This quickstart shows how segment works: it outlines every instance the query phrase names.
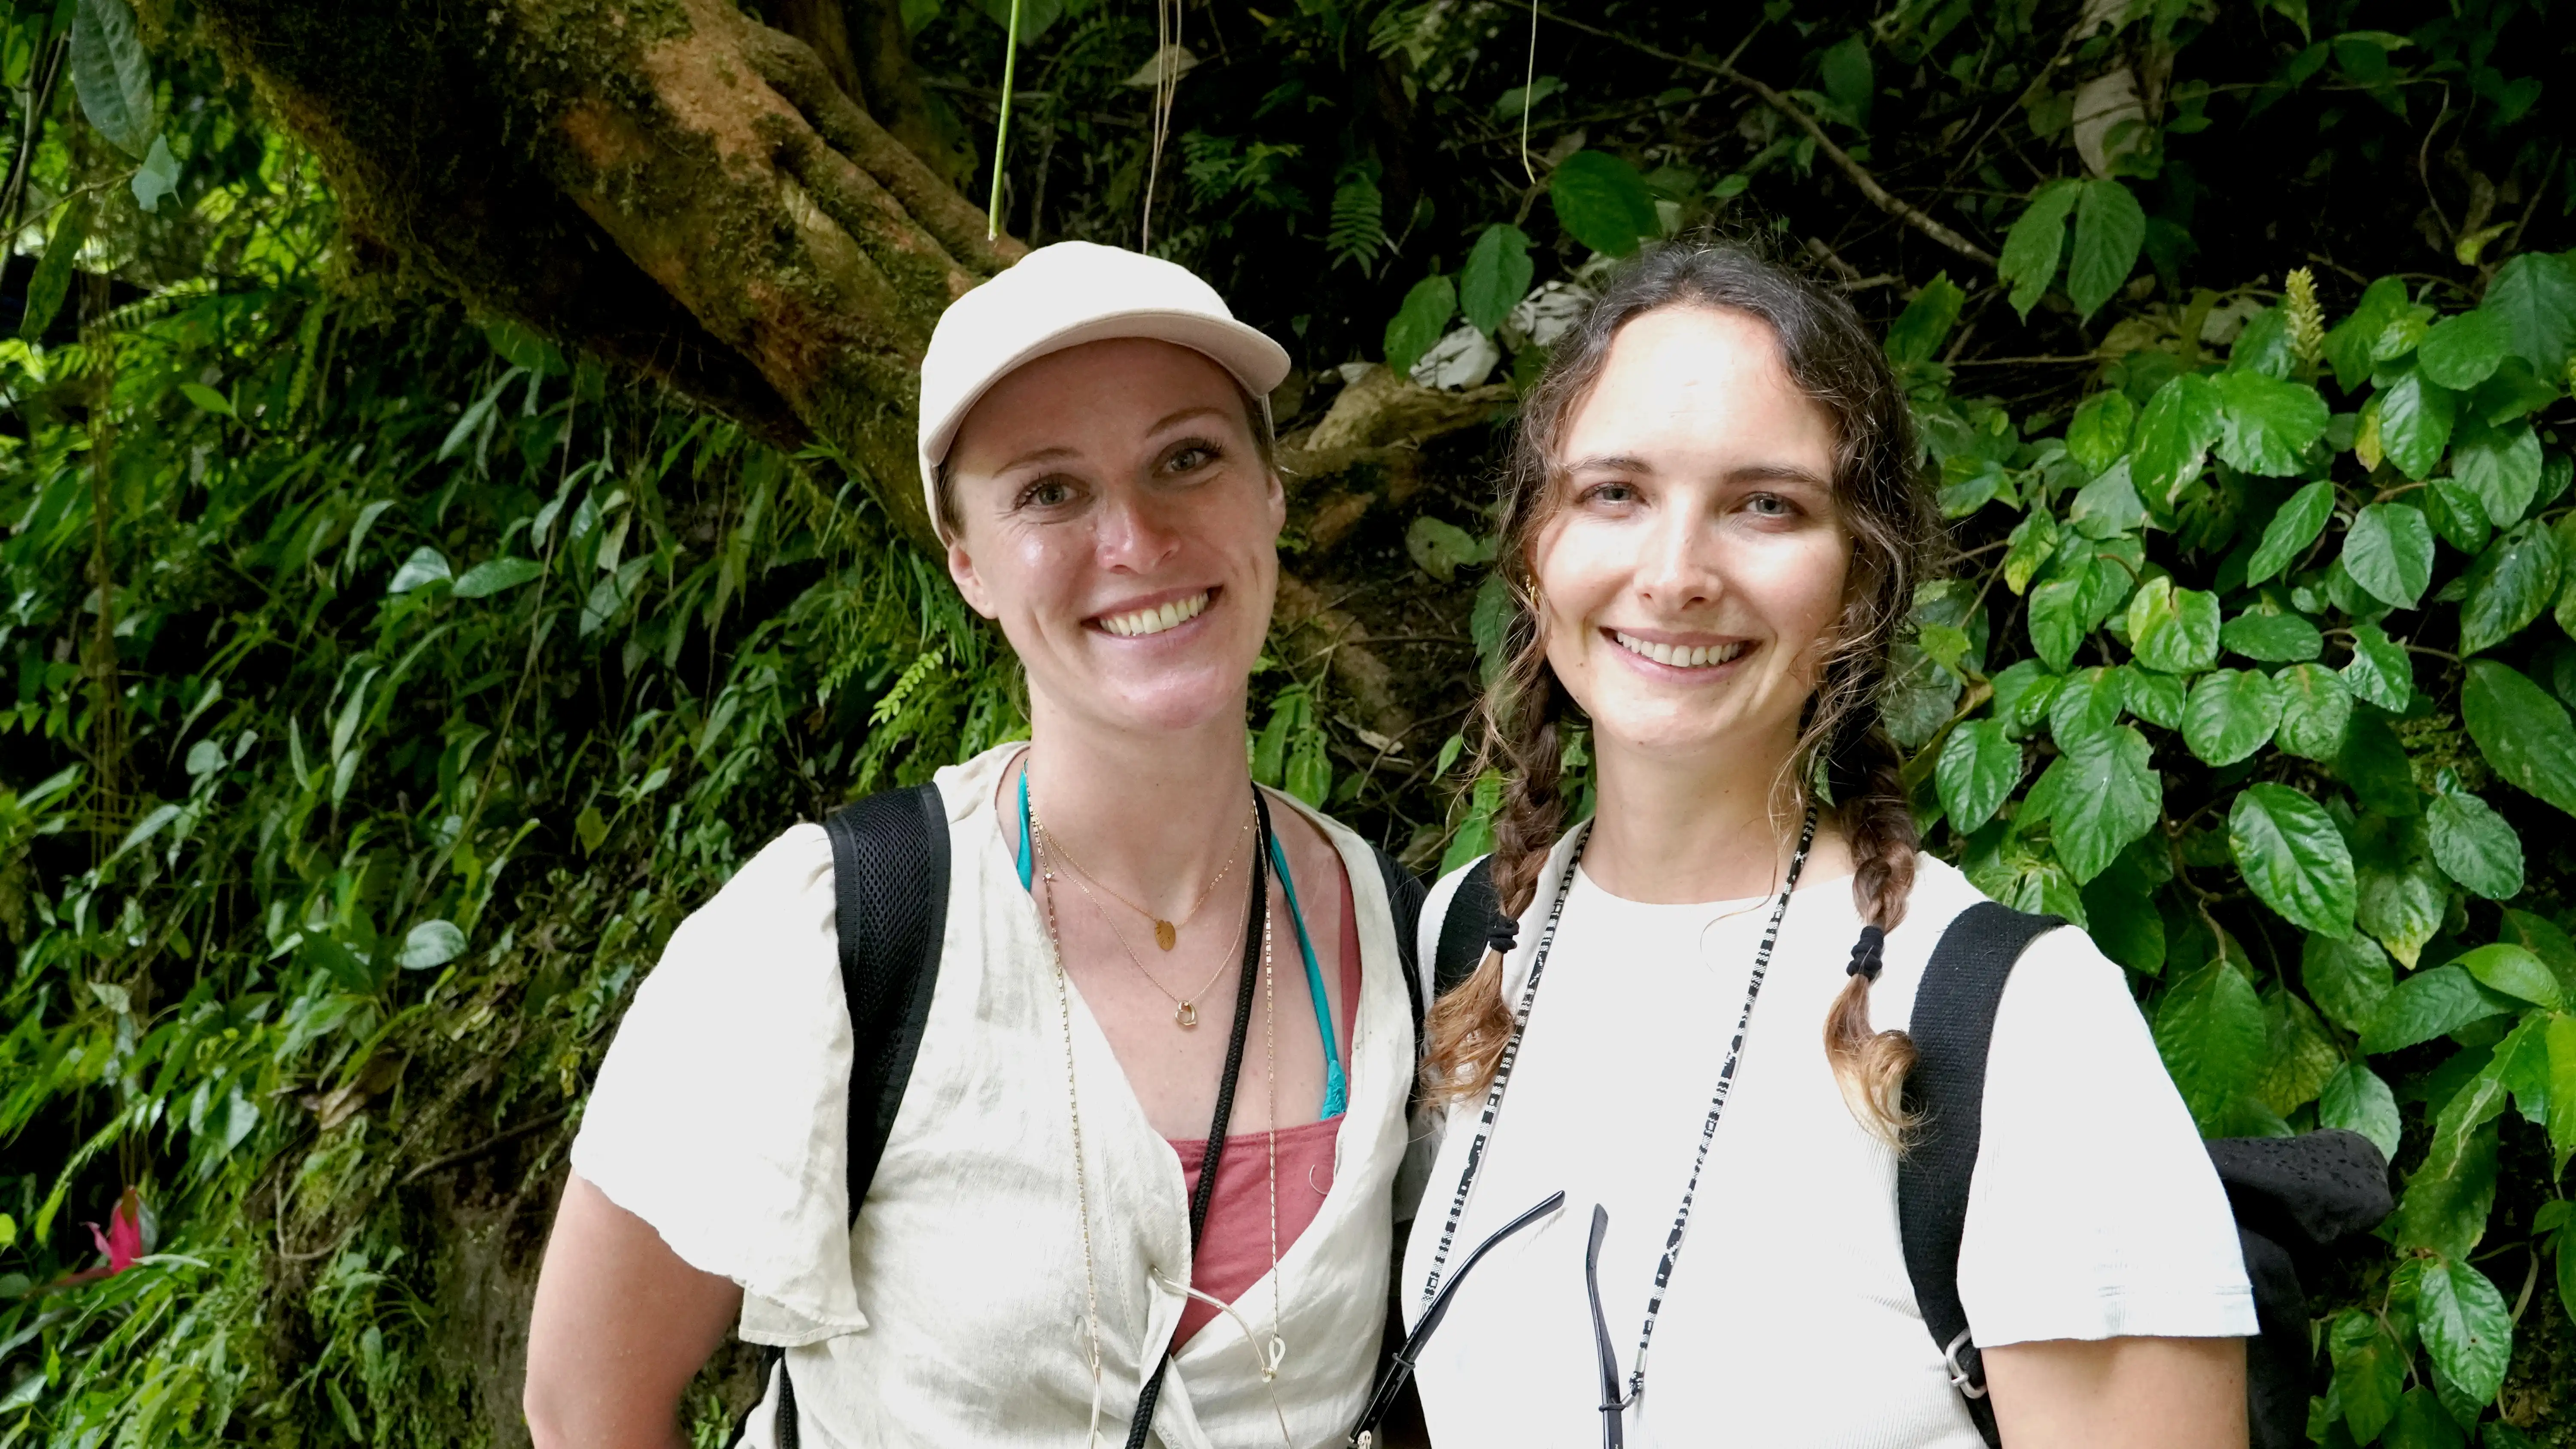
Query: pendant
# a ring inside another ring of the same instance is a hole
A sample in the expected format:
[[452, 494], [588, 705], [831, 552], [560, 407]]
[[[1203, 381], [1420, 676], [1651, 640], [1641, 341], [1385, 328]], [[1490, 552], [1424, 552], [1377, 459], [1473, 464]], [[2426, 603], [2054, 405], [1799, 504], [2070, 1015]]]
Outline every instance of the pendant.
[[1176, 944], [1177, 928], [1173, 923], [1156, 917], [1153, 923], [1154, 936], [1160, 949], [1166, 952], [1173, 950]]
[[1185, 1001], [1179, 1003], [1175, 1015], [1177, 1024], [1184, 1029], [1194, 1028], [1198, 1021], [1198, 1016], [1193, 1002]]

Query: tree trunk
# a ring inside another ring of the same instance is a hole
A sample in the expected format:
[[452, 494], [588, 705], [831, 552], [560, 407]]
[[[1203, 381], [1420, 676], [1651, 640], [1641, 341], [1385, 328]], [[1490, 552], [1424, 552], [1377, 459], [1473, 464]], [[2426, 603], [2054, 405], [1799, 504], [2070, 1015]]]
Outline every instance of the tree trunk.
[[818, 439], [834, 447], [912, 537], [932, 537], [917, 489], [912, 441], [919, 361], [940, 310], [1022, 252], [1015, 240], [987, 240], [984, 215], [842, 90], [812, 46], [747, 18], [725, 0], [494, 0], [464, 8], [422, 0], [204, 0], [198, 8], [232, 67], [252, 77], [289, 127], [319, 153], [362, 259], [651, 374], [786, 447]]

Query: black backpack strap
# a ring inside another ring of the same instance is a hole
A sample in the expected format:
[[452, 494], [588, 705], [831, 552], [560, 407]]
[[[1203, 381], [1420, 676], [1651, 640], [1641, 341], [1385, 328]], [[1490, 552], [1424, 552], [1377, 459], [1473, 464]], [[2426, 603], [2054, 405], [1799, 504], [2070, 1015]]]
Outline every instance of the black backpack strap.
[[1417, 938], [1420, 912], [1426, 894], [1424, 884], [1383, 849], [1372, 845], [1371, 849], [1385, 887], [1398, 943], [1398, 954], [1416, 1026], [1418, 1058], [1421, 1025], [1427, 1006], [1418, 954]]
[[1918, 1060], [1906, 1083], [1905, 1104], [1918, 1123], [1898, 1164], [1898, 1207], [1904, 1256], [1922, 1316], [1987, 1444], [2000, 1445], [1977, 1348], [1957, 1289], [1958, 1259], [1979, 1146], [1987, 1061], [1999, 1003], [2014, 965], [2032, 940], [2065, 922], [2056, 917], [2026, 914], [1992, 902], [1980, 902], [1960, 914], [1942, 935], [1918, 987], [1909, 1029]]
[[1483, 958], [1501, 906], [1491, 876], [1492, 856], [1481, 857], [1467, 867], [1445, 913], [1436, 947], [1433, 977], [1434, 997], [1445, 994], [1476, 971]]

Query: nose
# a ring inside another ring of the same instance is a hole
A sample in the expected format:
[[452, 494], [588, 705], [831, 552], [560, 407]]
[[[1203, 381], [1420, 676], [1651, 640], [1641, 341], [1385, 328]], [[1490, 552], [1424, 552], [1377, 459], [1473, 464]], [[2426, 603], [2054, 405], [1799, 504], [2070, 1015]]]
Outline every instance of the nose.
[[1116, 486], [1107, 492], [1094, 541], [1102, 567], [1145, 575], [1171, 558], [1180, 546], [1181, 534], [1175, 523], [1144, 490]]
[[1642, 538], [1634, 576], [1640, 598], [1665, 610], [1677, 610], [1714, 602], [1722, 588], [1718, 538], [1702, 513], [1691, 509], [1668, 509], [1655, 512]]

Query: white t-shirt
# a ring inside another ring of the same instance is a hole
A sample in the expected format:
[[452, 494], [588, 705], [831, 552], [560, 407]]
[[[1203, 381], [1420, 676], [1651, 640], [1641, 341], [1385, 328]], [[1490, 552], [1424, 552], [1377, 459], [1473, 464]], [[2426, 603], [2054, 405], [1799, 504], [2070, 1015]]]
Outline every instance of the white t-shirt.
[[[1469, 1275], [1420, 1361], [1417, 1377], [1434, 1442], [1495, 1449], [1599, 1442], [1599, 1369], [1583, 1263], [1596, 1202], [1610, 1214], [1597, 1277], [1623, 1385], [1773, 898], [1697, 905], [1648, 905], [1615, 898], [1578, 872], [1447, 1271], [1509, 1219], [1561, 1188], [1565, 1208], [1495, 1248]], [[1901, 1254], [1893, 1155], [1855, 1122], [1838, 1090], [1821, 1035], [1862, 925], [1847, 878], [1805, 881], [1790, 902], [1651, 1342], [1644, 1398], [1627, 1420], [1629, 1445], [1806, 1445], [1882, 1449], [1978, 1449], [1981, 1444], [1922, 1320]], [[2039, 937], [2013, 972], [1996, 1020], [1958, 1286], [1978, 1344], [2125, 1336], [2248, 1337], [2258, 1330], [2231, 1210], [2119, 969], [2077, 929]], [[1954, 916], [1983, 897], [1955, 869], [1927, 856], [1870, 998], [1874, 1026], [1903, 1029], [1930, 952]], [[1449, 1111], [1398, 1282], [1398, 1301], [1411, 1324], [1484, 1107], [1482, 1095]], [[1506, 1001], [1517, 1004], [1572, 838], [1554, 852], [1506, 969]], [[1457, 876], [1426, 902], [1421, 937], [1427, 961]]]
[[[573, 1169], [652, 1226], [685, 1262], [743, 1286], [742, 1338], [786, 1348], [807, 1449], [855, 1446], [1069, 1446], [1082, 1444], [1093, 1406], [1084, 1257], [1063, 1018], [1043, 926], [995, 821], [994, 789], [1019, 746], [1004, 746], [937, 775], [953, 843], [942, 961], [907, 1090], [855, 1227], [846, 1204], [847, 1093], [853, 1039], [837, 961], [831, 847], [817, 825], [785, 831], [677, 929], [617, 1030], [572, 1149]], [[1332, 1184], [1311, 1223], [1242, 1302], [1256, 1330], [1284, 1337], [1289, 1355], [1272, 1383], [1239, 1325], [1225, 1314], [1176, 1345], [1191, 1254], [1182, 1162], [1147, 1120], [1112, 1049], [1077, 991], [1069, 1001], [1103, 1357], [1101, 1434], [1122, 1444], [1145, 1377], [1170, 1352], [1153, 1438], [1170, 1449], [1280, 1445], [1311, 1449], [1337, 1444], [1366, 1401], [1382, 1329], [1395, 1171], [1405, 1154], [1415, 1025], [1383, 881], [1364, 842], [1325, 818], [1274, 795], [1331, 839], [1351, 884], [1363, 965]], [[742, 1448], [772, 1444], [774, 1381]]]

